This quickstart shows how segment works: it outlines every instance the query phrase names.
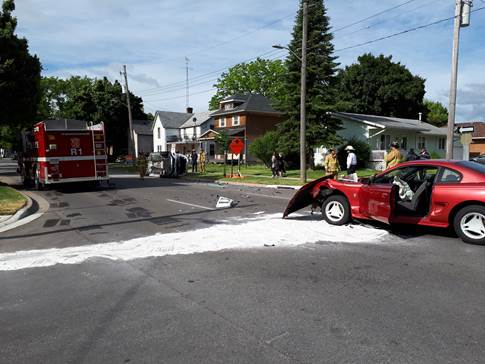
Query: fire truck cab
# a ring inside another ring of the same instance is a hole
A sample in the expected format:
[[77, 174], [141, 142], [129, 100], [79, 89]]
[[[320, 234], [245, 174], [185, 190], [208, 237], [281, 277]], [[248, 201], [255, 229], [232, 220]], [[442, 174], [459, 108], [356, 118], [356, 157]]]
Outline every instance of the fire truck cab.
[[22, 176], [24, 183], [34, 183], [37, 189], [46, 185], [73, 182], [104, 181], [109, 180], [104, 127], [103, 123], [92, 125], [85, 121], [65, 119], [52, 119], [36, 123], [32, 131], [24, 132], [22, 136], [23, 142], [23, 152], [19, 159], [19, 171]]

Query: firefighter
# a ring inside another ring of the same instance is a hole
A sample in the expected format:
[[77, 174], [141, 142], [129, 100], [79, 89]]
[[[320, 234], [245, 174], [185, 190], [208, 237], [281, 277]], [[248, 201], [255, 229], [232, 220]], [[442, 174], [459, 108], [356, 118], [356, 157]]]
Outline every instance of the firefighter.
[[387, 155], [385, 159], [386, 163], [386, 168], [390, 168], [400, 163], [401, 161], [401, 154], [399, 148], [399, 143], [395, 142], [394, 141], [391, 145], [391, 149]]
[[143, 180], [146, 174], [147, 170], [147, 159], [144, 153], [142, 152], [140, 152], [137, 161], [137, 166], [140, 174], [140, 178]]
[[326, 174], [326, 176], [333, 176], [330, 178], [334, 179], [338, 179], [338, 172], [340, 171], [340, 167], [337, 156], [336, 150], [335, 148], [331, 148], [329, 153], [326, 156], [324, 161], [324, 165]]
[[205, 173], [206, 171], [206, 155], [204, 149], [201, 149], [200, 154], [199, 152], [199, 157], [200, 171], [201, 173]]

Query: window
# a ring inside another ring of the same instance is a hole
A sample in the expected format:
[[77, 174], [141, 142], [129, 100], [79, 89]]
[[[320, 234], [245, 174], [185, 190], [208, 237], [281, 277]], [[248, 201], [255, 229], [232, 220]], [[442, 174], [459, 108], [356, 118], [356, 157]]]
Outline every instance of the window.
[[391, 143], [391, 137], [392, 136], [388, 135], [381, 134], [380, 138], [380, 142], [378, 146], [379, 150], [387, 150], [389, 147]]
[[446, 147], [446, 138], [439, 138], [438, 144], [439, 144], [438, 148], [441, 150], [444, 150]]
[[401, 144], [401, 149], [406, 150], [407, 150], [407, 137], [402, 137]]
[[223, 115], [220, 119], [220, 125], [219, 125], [222, 129], [222, 127], [226, 127], [226, 117], [224, 116]]
[[233, 115], [233, 126], [239, 126], [240, 124], [240, 116], [238, 115]]
[[441, 183], [457, 183], [461, 181], [462, 177], [462, 175], [458, 172], [451, 169], [445, 168], [444, 168], [441, 175], [440, 180]]
[[225, 104], [224, 105], [224, 110], [229, 110], [233, 108], [233, 104], [231, 103], [227, 103]]
[[215, 154], [215, 146], [214, 144], [210, 144], [209, 147], [209, 154], [210, 156], [214, 156]]
[[468, 161], [461, 161], [456, 164], [467, 168], [468, 168], [476, 172], [482, 173], [485, 174], [485, 165], [476, 162]]
[[426, 148], [426, 140], [424, 136], [418, 136], [418, 143], [417, 148], [420, 149]]
[[157, 129], [157, 133], [158, 139], [161, 139], [161, 129], [159, 126]]

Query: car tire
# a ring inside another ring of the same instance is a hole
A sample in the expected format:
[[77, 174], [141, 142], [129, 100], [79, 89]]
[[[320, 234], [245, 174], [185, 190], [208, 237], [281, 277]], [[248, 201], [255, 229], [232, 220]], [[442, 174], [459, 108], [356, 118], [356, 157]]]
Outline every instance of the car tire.
[[325, 220], [330, 224], [335, 225], [343, 225], [348, 223], [351, 219], [350, 206], [348, 201], [346, 197], [339, 195], [331, 195], [323, 202], [322, 207], [322, 215]]
[[472, 244], [485, 245], [485, 206], [479, 205], [471, 205], [460, 209], [454, 217], [453, 226], [456, 233], [464, 242]]

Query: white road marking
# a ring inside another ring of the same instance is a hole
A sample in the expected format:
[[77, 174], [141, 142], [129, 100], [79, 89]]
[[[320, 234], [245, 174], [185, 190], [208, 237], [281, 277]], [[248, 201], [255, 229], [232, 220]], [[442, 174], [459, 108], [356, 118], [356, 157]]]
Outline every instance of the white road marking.
[[219, 251], [230, 249], [264, 249], [265, 244], [279, 248], [292, 247], [324, 241], [335, 242], [331, 245], [345, 243], [384, 244], [392, 243], [387, 239], [383, 241], [388, 234], [386, 231], [368, 228], [357, 225], [343, 226], [333, 226], [310, 215], [301, 215], [295, 214], [294, 218], [282, 219], [281, 214], [267, 214], [249, 218], [235, 217], [220, 221], [216, 224], [197, 230], [160, 234], [123, 241], [72, 247], [37, 250], [21, 251], [0, 254], [0, 271], [8, 271], [39, 267], [46, 267], [58, 264], [79, 264], [93, 258], [123, 261], [153, 257], [160, 257], [169, 255], [190, 254]]
[[188, 203], [180, 201], [170, 199], [166, 199], [167, 201], [179, 204], [185, 205], [202, 209], [209, 210], [215, 210], [215, 208], [210, 208], [203, 206], [195, 204]]

